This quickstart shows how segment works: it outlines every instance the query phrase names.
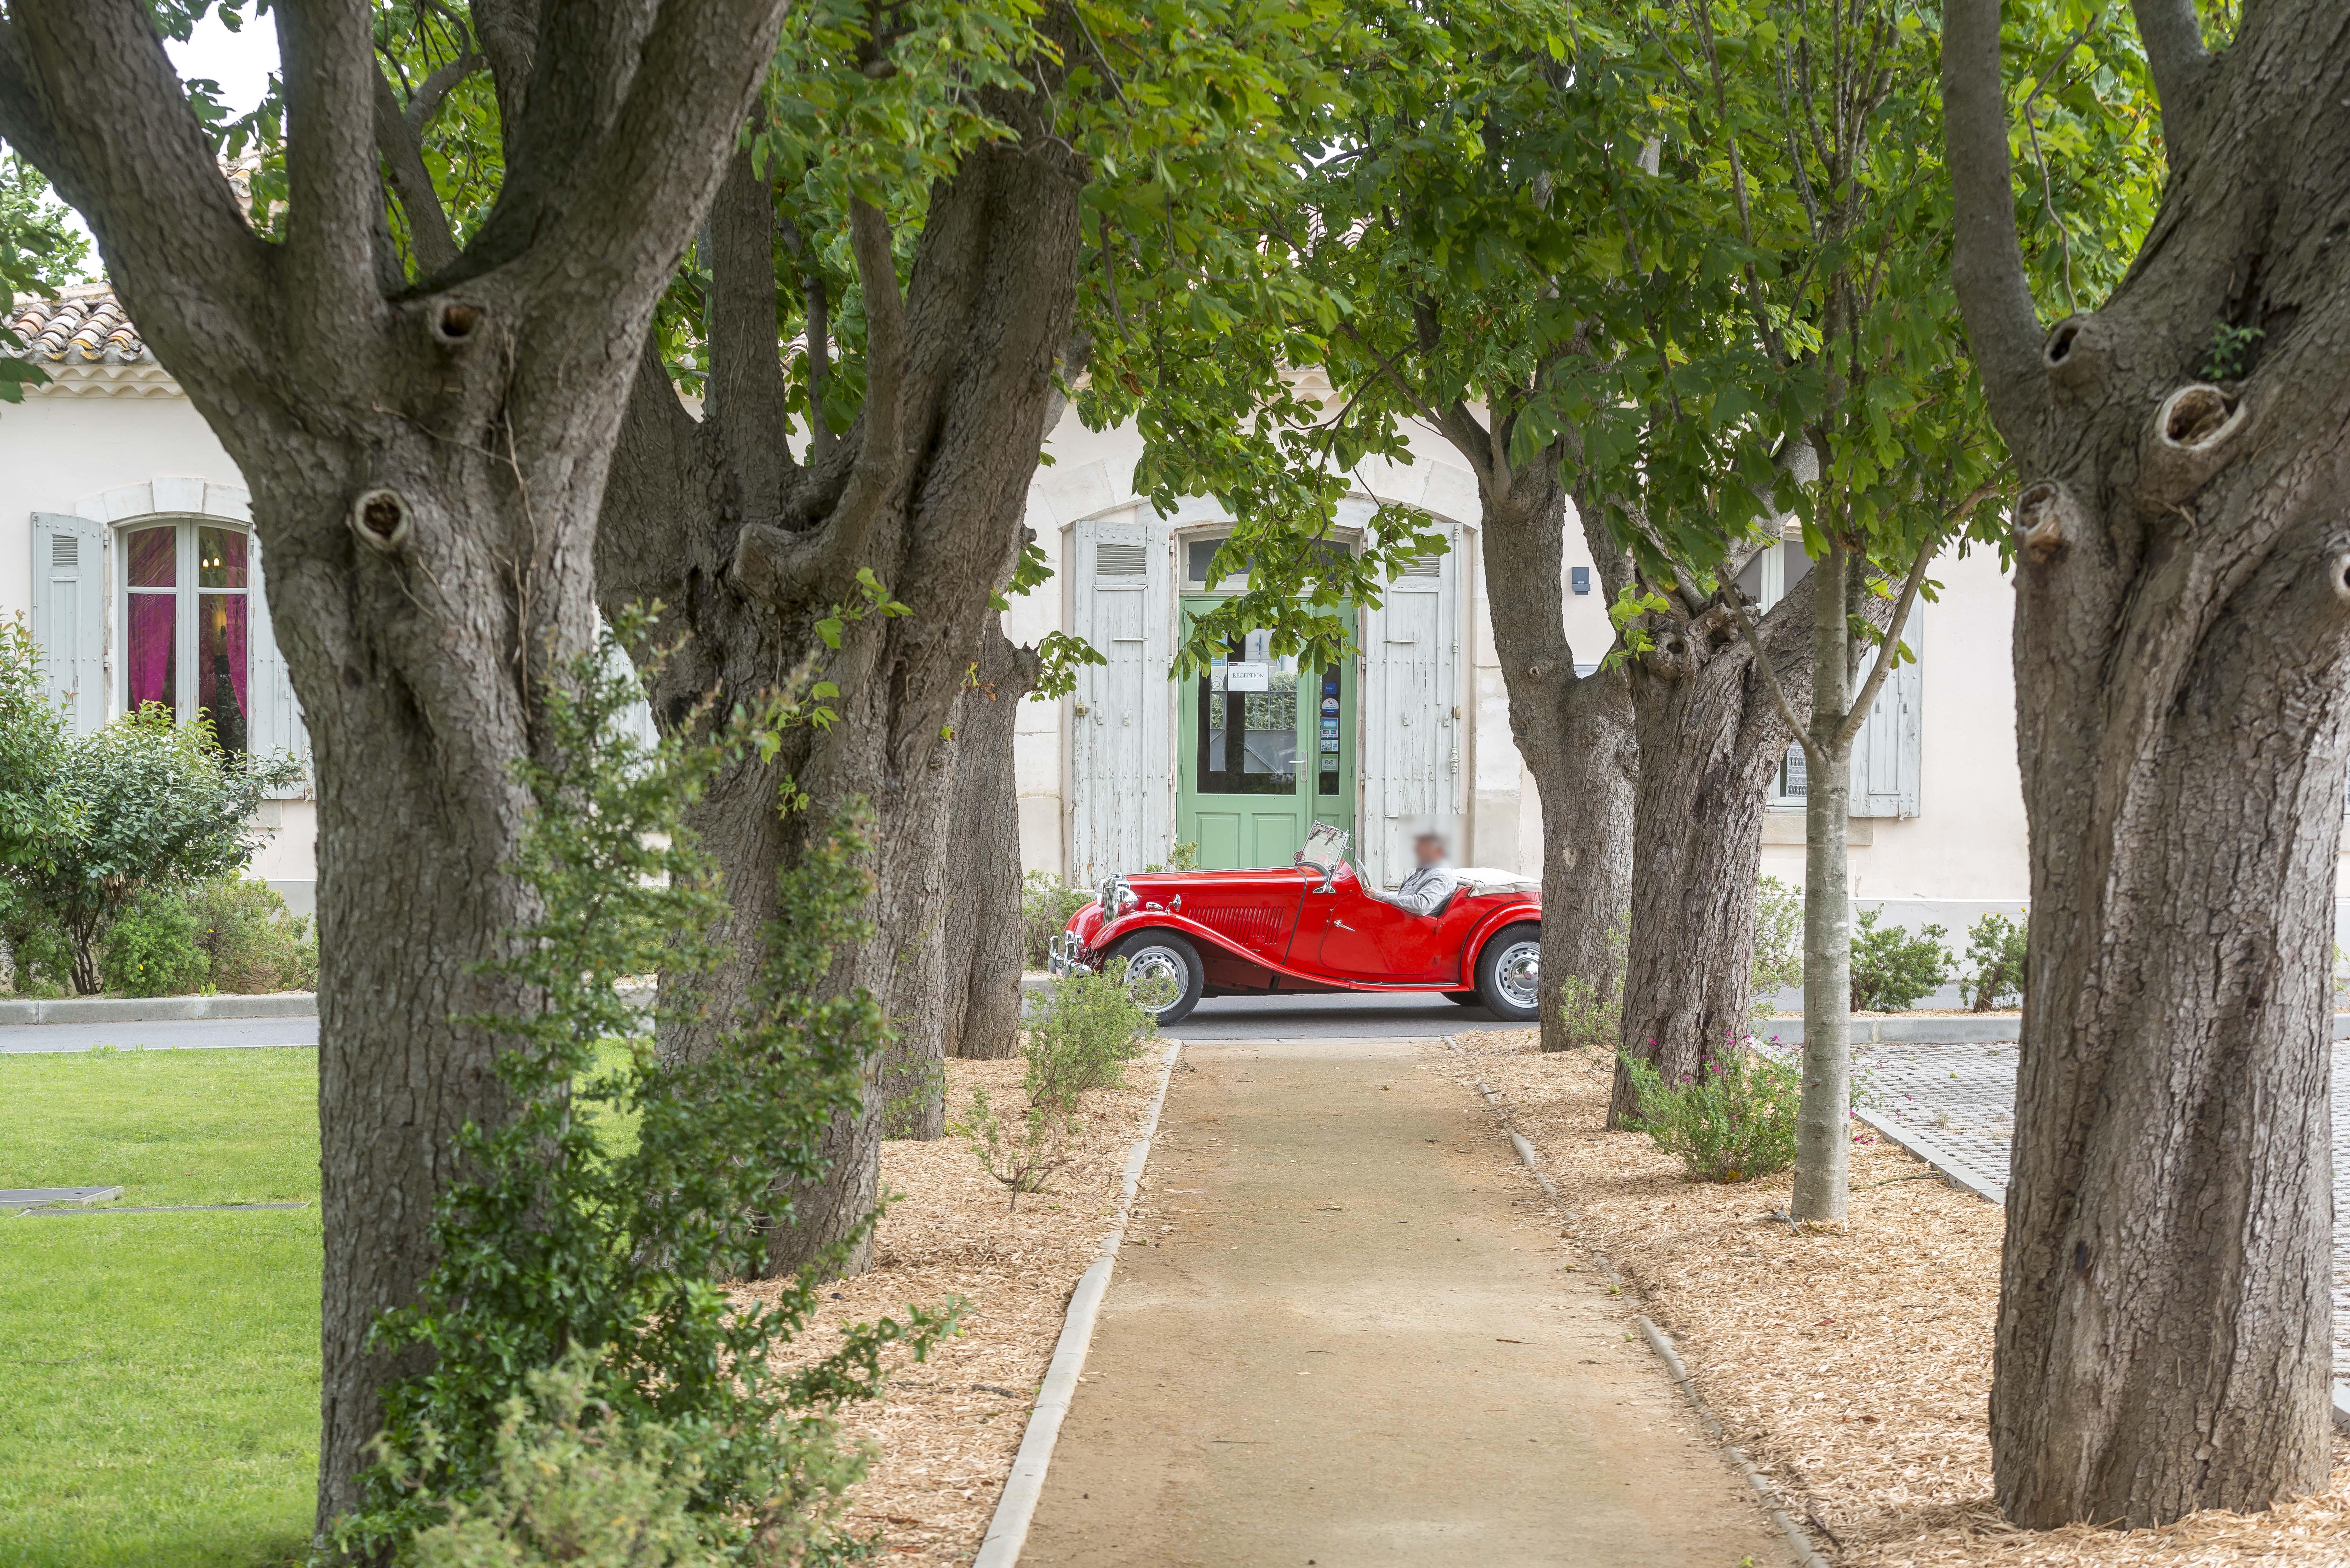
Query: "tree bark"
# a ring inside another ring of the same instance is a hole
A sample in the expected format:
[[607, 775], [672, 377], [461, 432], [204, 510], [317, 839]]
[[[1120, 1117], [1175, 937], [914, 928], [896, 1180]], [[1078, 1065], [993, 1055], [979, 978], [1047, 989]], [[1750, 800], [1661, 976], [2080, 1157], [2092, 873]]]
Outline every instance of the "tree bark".
[[[1716, 605], [1654, 633], [1654, 649], [1632, 660], [1628, 680], [1640, 761], [1636, 794], [1629, 934], [1620, 1037], [1621, 1054], [1651, 1063], [1668, 1083], [1706, 1077], [1721, 1054], [1750, 1033], [1757, 867], [1769, 782], [1794, 736], [1726, 608]], [[1801, 644], [1810, 627], [1812, 581], [1807, 576], [1764, 616], [1758, 633], [1792, 701], [1802, 701], [1811, 682]], [[1607, 1120], [1611, 1129], [1630, 1126], [1638, 1109], [1629, 1070], [1619, 1058]]]
[[[1607, 996], [1619, 993], [1622, 981], [1609, 932], [1627, 909], [1632, 856], [1633, 790], [1637, 747], [1627, 676], [1621, 668], [1579, 676], [1564, 628], [1563, 548], [1566, 497], [1555, 457], [1509, 471], [1507, 488], [1493, 481], [1490, 457], [1480, 462], [1483, 564], [1497, 655], [1503, 666], [1513, 739], [1537, 784], [1542, 815], [1544, 910], [1539, 1000], [1542, 1050], [1568, 1049], [1558, 992], [1567, 976], [1580, 976]], [[1595, 554], [1606, 545], [1603, 578], [1620, 556], [1604, 538], [1594, 540]]]
[[[1026, 498], [1074, 311], [1083, 164], [1054, 137], [983, 145], [935, 189], [902, 300], [881, 216], [866, 207], [851, 220], [869, 327], [867, 397], [855, 426], [803, 465], [792, 461], [777, 341], [772, 195], [739, 156], [712, 213], [711, 391], [701, 421], [687, 414], [656, 365], [640, 372], [598, 544], [598, 596], [609, 613], [636, 600], [662, 600], [689, 640], [649, 685], [656, 713], [673, 722], [702, 691], [746, 700], [798, 672], [837, 686], [833, 723], [793, 729], [772, 761], [747, 760], [714, 784], [695, 819], [723, 871], [745, 960], [719, 978], [714, 1011], [738, 1001], [775, 896], [775, 870], [795, 861], [809, 828], [854, 801], [867, 804], [875, 820], [873, 940], [841, 951], [829, 983], [869, 990], [889, 1014], [896, 1041], [870, 1068], [862, 1106], [827, 1135], [831, 1170], [817, 1189], [781, 1195], [768, 1257], [775, 1272], [798, 1271], [858, 1233], [876, 1199], [879, 1143], [885, 1132], [936, 1137], [943, 1125], [943, 1057], [951, 1033], [970, 1033], [972, 988], [1002, 1008], [1001, 953], [962, 970], [953, 932], [967, 832], [954, 815], [965, 773], [1008, 765], [1010, 704], [976, 713], [969, 678], [1003, 639], [988, 597], [1010, 578], [1023, 542]], [[858, 571], [868, 568], [911, 614], [851, 622], [828, 647], [817, 623], [861, 597]], [[663, 1052], [691, 1054], [704, 1026], [685, 1023], [661, 1041]], [[858, 1241], [838, 1262], [851, 1272], [868, 1266], [869, 1245]], [[779, 815], [775, 794], [786, 780], [806, 804]], [[1024, 101], [999, 106], [1017, 124], [1041, 111]], [[1000, 1043], [1002, 1017], [983, 1015], [976, 1027]]]
[[1853, 701], [1846, 615], [1853, 556], [1840, 542], [1831, 541], [1831, 549], [1815, 563], [1808, 582], [1814, 587], [1812, 708], [1806, 772], [1806, 865], [1804, 896], [1804, 1041], [1797, 1129], [1797, 1165], [1789, 1213], [1797, 1220], [1841, 1223], [1846, 1217], [1848, 1199], [1850, 1065], [1850, 909], [1848, 867], [1849, 767], [1852, 740], [1842, 732]]
[[[2311, 0], [2250, 7], [2226, 52], [2206, 56], [2186, 0], [2138, 0], [2173, 161], [2161, 208], [2135, 266], [2104, 306], [2043, 335], [2033, 310], [2013, 225], [1995, 0], [1960, 0], [1945, 19], [1944, 88], [1960, 213], [1954, 278], [1993, 412], [2021, 470], [2014, 662], [2033, 912], [1991, 1420], [1997, 1497], [2015, 1522], [2158, 1524], [2200, 1508], [2251, 1511], [2323, 1484], [2327, 1471], [2331, 1235], [2328, 971], [2345, 764], [2345, 691], [2350, 666], [2350, 559], [2338, 500], [2350, 478], [2350, 250], [2334, 242], [2350, 228], [2350, 118], [2301, 109], [2350, 98], [2338, 6]], [[2237, 380], [2200, 386], [2217, 322], [2262, 330]]]
[[950, 881], [942, 1051], [949, 1056], [1002, 1060], [1016, 1054], [1022, 1010], [1020, 978], [1024, 966], [1024, 935], [1021, 909], [1022, 860], [1013, 733], [1019, 704], [1035, 683], [1035, 656], [1013, 645], [998, 631], [986, 639], [972, 685], [961, 698], [957, 733], [957, 800], [952, 811], [956, 845], [949, 858]]

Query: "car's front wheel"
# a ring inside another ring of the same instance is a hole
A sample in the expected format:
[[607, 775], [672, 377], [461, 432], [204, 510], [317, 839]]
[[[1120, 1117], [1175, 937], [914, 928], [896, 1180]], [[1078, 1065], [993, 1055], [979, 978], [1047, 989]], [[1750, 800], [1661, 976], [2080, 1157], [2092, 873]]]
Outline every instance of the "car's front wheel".
[[1534, 924], [1510, 926], [1487, 941], [1480, 954], [1476, 969], [1477, 992], [1488, 1009], [1499, 1018], [1512, 1022], [1529, 1022], [1539, 1016], [1540, 926]]
[[1125, 981], [1130, 995], [1163, 1026], [1179, 1023], [1195, 1008], [1204, 992], [1204, 971], [1195, 947], [1181, 935], [1167, 930], [1144, 930], [1125, 938], [1114, 948], [1112, 958], [1125, 961]]

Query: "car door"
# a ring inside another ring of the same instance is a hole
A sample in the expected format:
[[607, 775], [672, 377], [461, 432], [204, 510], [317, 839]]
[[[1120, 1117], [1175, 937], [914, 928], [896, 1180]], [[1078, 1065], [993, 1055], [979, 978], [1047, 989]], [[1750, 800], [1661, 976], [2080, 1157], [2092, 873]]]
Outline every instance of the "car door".
[[1317, 967], [1335, 976], [1369, 983], [1419, 984], [1440, 983], [1458, 978], [1461, 920], [1456, 918], [1460, 898], [1439, 918], [1419, 915], [1368, 896], [1351, 869], [1335, 884], [1322, 922]]

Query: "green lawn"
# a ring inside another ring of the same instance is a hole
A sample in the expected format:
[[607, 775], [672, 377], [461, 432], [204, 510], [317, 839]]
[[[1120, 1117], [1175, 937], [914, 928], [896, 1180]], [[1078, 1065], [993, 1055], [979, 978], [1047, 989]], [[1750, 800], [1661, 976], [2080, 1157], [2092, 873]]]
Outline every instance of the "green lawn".
[[[0, 1218], [0, 1568], [253, 1567], [301, 1561], [312, 1520], [317, 1413], [319, 1226], [316, 1207], [286, 1211]], [[121, 1185], [123, 1205], [315, 1201], [317, 1189], [315, 1052], [227, 1050], [0, 1057], [0, 1187]]]

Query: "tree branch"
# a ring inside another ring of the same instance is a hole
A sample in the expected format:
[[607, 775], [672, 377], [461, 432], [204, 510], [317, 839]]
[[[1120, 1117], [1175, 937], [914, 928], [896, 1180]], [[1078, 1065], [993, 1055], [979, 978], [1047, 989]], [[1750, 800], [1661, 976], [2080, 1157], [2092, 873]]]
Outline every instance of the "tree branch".
[[2177, 170], [2199, 140], [2197, 119], [2211, 58], [2204, 46], [2194, 0], [2132, 0], [2132, 9], [2146, 50], [2163, 115], [2163, 130], [2170, 168]]
[[[467, 253], [494, 266], [513, 258], [531, 278], [525, 289], [556, 338], [568, 340], [578, 319], [612, 319], [614, 299], [638, 300], [648, 313], [714, 193], [726, 164], [710, 151], [727, 145], [744, 122], [758, 79], [771, 57], [785, 0], [669, 0], [631, 57], [629, 15], [646, 6], [553, 7], [556, 16], [593, 10], [605, 15], [555, 26], [540, 38], [529, 91], [531, 129], [519, 140], [497, 212]], [[625, 85], [625, 95], [598, 125], [578, 123]], [[579, 127], [567, 140], [555, 138], [566, 127]]]
[[874, 525], [880, 519], [901, 477], [900, 431], [907, 369], [904, 299], [898, 286], [890, 226], [879, 210], [858, 199], [850, 205], [849, 228], [866, 311], [868, 385], [858, 423], [858, 446], [847, 486], [824, 523], [798, 535], [757, 522], [744, 526], [738, 536], [733, 571], [745, 591], [778, 606], [793, 604], [817, 585], [846, 574], [866, 553]]
[[390, 81], [379, 71], [375, 72], [374, 126], [377, 147], [408, 222], [411, 243], [416, 254], [421, 274], [428, 276], [452, 264], [459, 253], [447, 217], [422, 159], [415, 130], [403, 112]]
[[1724, 601], [1740, 633], [1749, 647], [1753, 664], [1760, 670], [1777, 711], [1804, 750], [1807, 763], [1814, 766], [1825, 767], [1804, 723], [1795, 714], [1756, 628], [1746, 613], [1741, 595], [1733, 584]]
[[821, 463], [835, 441], [822, 405], [830, 379], [829, 298], [822, 270], [813, 248], [807, 244], [791, 216], [778, 210], [776, 220], [778, 232], [800, 275], [803, 298], [805, 351], [808, 361], [807, 386], [810, 439], [808, 456], [810, 467]]
[[1939, 545], [1939, 539], [1930, 539], [1920, 550], [1898, 597], [1875, 667], [1835, 731], [1839, 752], [1856, 736], [1896, 664], [1900, 637], [1929, 566]]
[[1949, 0], [1943, 19], [1942, 77], [1949, 166], [1953, 179], [1956, 223], [1951, 277], [1995, 423], [2027, 468], [2035, 458], [2048, 393], [2042, 357], [2043, 337], [2028, 283], [2016, 228], [2000, 55], [2000, 0]]
[[277, 0], [276, 11], [286, 111], [286, 156], [289, 194], [280, 271], [286, 293], [285, 331], [296, 351], [323, 367], [360, 368], [369, 357], [384, 306], [375, 283], [373, 233], [381, 201], [375, 155], [371, 87], [380, 80], [366, 8], [332, 0]]
[[[110, 275], [164, 364], [205, 362], [257, 381], [276, 376], [272, 340], [276, 326], [266, 245], [252, 233], [141, 4], [135, 0], [13, 0], [0, 25], [0, 132], [47, 175], [64, 200], [86, 215]], [[363, 275], [371, 280], [362, 230], [360, 256]]]
[[730, 159], [710, 214], [712, 298], [709, 326], [710, 373], [706, 418], [713, 425], [724, 459], [741, 483], [752, 516], [770, 516], [780, 507], [786, 473], [795, 466], [788, 452], [788, 387], [777, 350], [777, 296], [774, 249], [775, 219], [773, 193], [754, 171], [750, 151], [743, 150]]

